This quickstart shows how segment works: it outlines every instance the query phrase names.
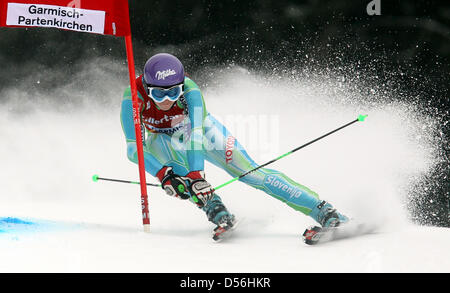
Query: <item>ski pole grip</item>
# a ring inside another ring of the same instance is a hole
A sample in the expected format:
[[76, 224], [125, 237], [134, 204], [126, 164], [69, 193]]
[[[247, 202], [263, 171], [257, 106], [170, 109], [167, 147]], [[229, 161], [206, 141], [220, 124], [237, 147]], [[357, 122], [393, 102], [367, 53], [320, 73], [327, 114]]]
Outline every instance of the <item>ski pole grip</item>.
[[366, 118], [368, 115], [359, 115], [358, 117], [358, 121], [363, 122]]

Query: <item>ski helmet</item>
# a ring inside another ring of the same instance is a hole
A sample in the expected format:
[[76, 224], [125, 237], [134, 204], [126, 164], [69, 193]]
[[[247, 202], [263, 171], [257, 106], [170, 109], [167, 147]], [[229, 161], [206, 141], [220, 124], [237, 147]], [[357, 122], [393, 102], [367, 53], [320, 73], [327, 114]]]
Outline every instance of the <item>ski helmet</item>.
[[184, 68], [182, 64], [179, 59], [172, 55], [167, 53], [160, 53], [151, 57], [146, 63], [144, 69], [144, 79], [148, 86], [165, 87], [169, 87], [175, 85], [180, 84], [184, 82]]

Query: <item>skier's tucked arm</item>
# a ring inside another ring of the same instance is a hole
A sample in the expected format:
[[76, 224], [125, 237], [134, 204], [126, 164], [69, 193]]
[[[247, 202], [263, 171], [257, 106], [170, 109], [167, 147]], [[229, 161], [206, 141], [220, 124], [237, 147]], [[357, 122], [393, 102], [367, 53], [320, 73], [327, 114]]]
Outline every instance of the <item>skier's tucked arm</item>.
[[195, 199], [196, 204], [201, 207], [205, 205], [210, 200], [213, 195], [213, 187], [205, 180], [204, 167], [203, 136], [203, 128], [204, 120], [207, 115], [207, 113], [203, 97], [199, 88], [193, 81], [186, 77], [185, 82], [184, 96], [186, 100], [190, 123], [191, 123], [190, 135], [187, 147], [187, 156], [190, 172], [184, 178], [188, 183], [188, 188], [190, 193]]
[[204, 169], [203, 137], [203, 123], [207, 113], [203, 97], [201, 92], [197, 85], [190, 79], [186, 77], [185, 84], [184, 96], [186, 100], [188, 109], [190, 124], [191, 122], [190, 136], [187, 145], [187, 155], [190, 171], [203, 171]]
[[[135, 130], [134, 122], [133, 117], [133, 112], [131, 91], [128, 87], [124, 94], [121, 106], [121, 113], [120, 115], [122, 128], [126, 138], [127, 148], [127, 156], [129, 160], [135, 163], [138, 163]], [[160, 162], [149, 153], [144, 150], [144, 156], [145, 168], [147, 172], [156, 177], [156, 173], [163, 167]], [[142, 101], [143, 99], [138, 92], [138, 98]]]

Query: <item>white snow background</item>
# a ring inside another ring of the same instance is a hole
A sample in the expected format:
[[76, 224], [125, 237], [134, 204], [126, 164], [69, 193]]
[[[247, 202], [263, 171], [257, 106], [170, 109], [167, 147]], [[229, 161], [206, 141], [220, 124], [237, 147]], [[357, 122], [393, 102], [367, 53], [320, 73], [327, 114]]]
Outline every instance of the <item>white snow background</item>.
[[[301, 235], [314, 221], [264, 193], [237, 181], [218, 192], [229, 209], [243, 220], [231, 239], [215, 244], [210, 237], [214, 225], [208, 222], [204, 213], [188, 202], [169, 197], [159, 188], [148, 187], [151, 228], [151, 233], [143, 233], [140, 206], [139, 185], [91, 181], [92, 175], [138, 181], [138, 167], [127, 160], [125, 142], [119, 119], [121, 97], [128, 80], [122, 64], [109, 63], [107, 70], [98, 63], [91, 63], [68, 87], [57, 88], [49, 93], [28, 93], [12, 88], [2, 90], [10, 101], [0, 105], [0, 171], [0, 217], [12, 217], [36, 223], [30, 226], [20, 225], [0, 234], [0, 272], [157, 272], [161, 273], [234, 272], [450, 272], [450, 232], [448, 228], [416, 226], [408, 221], [405, 200], [413, 185], [432, 169], [437, 159], [432, 141], [433, 119], [421, 116], [411, 106], [400, 103], [384, 103], [378, 99], [361, 99], [346, 90], [334, 92], [336, 85], [323, 79], [275, 79], [237, 67], [232, 67], [213, 72], [216, 82], [203, 87], [207, 109], [227, 126], [258, 163], [263, 163], [357, 118], [359, 114], [369, 114], [365, 122], [357, 123], [273, 164], [269, 168], [282, 171], [293, 179], [317, 192], [321, 198], [329, 201], [343, 213], [378, 225], [377, 233], [310, 247], [302, 242]], [[225, 172], [207, 163], [206, 170], [207, 179], [215, 186], [231, 179]], [[110, 74], [116, 69], [125, 74], [118, 76]], [[147, 182], [157, 182], [147, 174]]]

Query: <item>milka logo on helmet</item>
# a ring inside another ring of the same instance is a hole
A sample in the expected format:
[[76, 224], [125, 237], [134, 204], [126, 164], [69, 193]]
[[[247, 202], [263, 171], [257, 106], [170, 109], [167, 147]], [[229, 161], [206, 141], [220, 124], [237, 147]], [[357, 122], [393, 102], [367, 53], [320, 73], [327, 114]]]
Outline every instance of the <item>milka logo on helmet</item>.
[[278, 189], [288, 194], [290, 199], [294, 197], [297, 198], [301, 196], [302, 192], [297, 188], [293, 187], [292, 185], [287, 183], [286, 181], [279, 177], [271, 176], [267, 176], [264, 181], [264, 185], [276, 193], [273, 189], [274, 188]]
[[164, 81], [166, 77], [171, 76], [176, 74], [175, 70], [169, 69], [162, 71], [157, 71], [155, 75], [155, 77], [159, 80], [163, 79]]

